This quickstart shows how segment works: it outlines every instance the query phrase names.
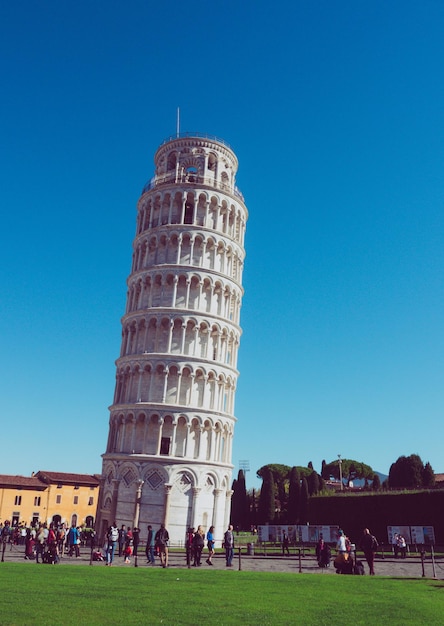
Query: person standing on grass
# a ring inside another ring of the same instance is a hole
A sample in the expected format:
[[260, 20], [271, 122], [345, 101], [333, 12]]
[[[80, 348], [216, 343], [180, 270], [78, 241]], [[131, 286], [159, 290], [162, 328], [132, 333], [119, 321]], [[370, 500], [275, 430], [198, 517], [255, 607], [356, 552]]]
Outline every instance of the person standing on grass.
[[133, 554], [136, 560], [137, 554], [140, 541], [140, 530], [138, 527], [134, 527], [133, 530]]
[[64, 554], [65, 545], [66, 539], [66, 532], [65, 523], [63, 523], [58, 529], [56, 534], [57, 538], [57, 546], [59, 557], [62, 558]]
[[400, 535], [398, 535], [397, 546], [398, 546], [398, 550], [401, 556], [401, 558], [406, 558], [407, 545], [404, 536]]
[[287, 533], [285, 532], [287, 531], [283, 531], [282, 544], [282, 555], [285, 555], [285, 551], [289, 557], [290, 554], [289, 547], [289, 538]]
[[157, 532], [155, 536], [155, 544], [159, 551], [159, 554], [162, 567], [165, 568], [168, 566], [168, 552], [169, 534], [165, 527], [166, 526], [162, 523], [160, 528]]
[[39, 554], [41, 558], [41, 562], [43, 562], [43, 558], [45, 547], [45, 535], [43, 525], [40, 525], [37, 532], [36, 539], [36, 563], [39, 563]]
[[188, 567], [190, 567], [192, 563], [191, 563], [194, 559], [194, 549], [193, 542], [195, 531], [194, 527], [189, 527], [186, 533], [185, 541], [186, 553], [186, 562]]
[[123, 554], [125, 546], [126, 546], [127, 532], [126, 526], [123, 523], [119, 531], [119, 533], [118, 541], [119, 547], [118, 555], [120, 558]]
[[214, 538], [214, 526], [210, 526], [206, 536], [207, 541], [207, 545], [209, 553], [206, 563], [211, 566], [213, 565], [212, 560], [215, 551], [214, 548], [215, 543]]
[[338, 533], [338, 537], [336, 547], [339, 554], [346, 554], [347, 552], [347, 548], [346, 537], [343, 531], [339, 529]]
[[112, 566], [115, 551], [119, 538], [119, 530], [115, 521], [114, 524], [109, 527], [107, 534], [107, 539], [108, 543], [106, 557], [107, 557], [106, 566]]
[[202, 551], [204, 547], [204, 531], [201, 525], [199, 525], [197, 530], [193, 538], [193, 543], [194, 559], [193, 566], [201, 566], [201, 559]]
[[154, 565], [155, 563], [155, 558], [154, 549], [155, 545], [154, 532], [151, 525], [148, 525], [147, 530], [148, 528], [148, 533], [146, 547], [146, 551], [147, 563]]
[[224, 534], [224, 543], [226, 558], [226, 566], [231, 568], [234, 554], [234, 542], [233, 525], [229, 524], [227, 531]]
[[130, 563], [130, 557], [132, 556], [133, 552], [133, 534], [131, 530], [131, 528], [128, 528], [126, 535], [126, 541], [123, 553], [125, 563]]
[[370, 570], [370, 575], [375, 575], [374, 567], [374, 563], [375, 553], [378, 547], [378, 543], [376, 539], [370, 532], [368, 528], [365, 528], [363, 536], [360, 543], [360, 546], [363, 551]]
[[80, 535], [79, 530], [74, 523], [73, 523], [68, 533], [69, 555], [71, 557], [73, 556], [73, 552], [75, 552], [76, 559], [80, 557]]

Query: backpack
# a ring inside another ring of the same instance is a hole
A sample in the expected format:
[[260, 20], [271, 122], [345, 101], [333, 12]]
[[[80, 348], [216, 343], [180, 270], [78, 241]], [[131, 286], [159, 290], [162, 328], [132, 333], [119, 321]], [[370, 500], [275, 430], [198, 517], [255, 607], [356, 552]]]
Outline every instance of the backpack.
[[117, 541], [119, 537], [119, 532], [117, 528], [115, 527], [111, 527], [110, 530], [109, 535], [109, 539], [112, 541]]

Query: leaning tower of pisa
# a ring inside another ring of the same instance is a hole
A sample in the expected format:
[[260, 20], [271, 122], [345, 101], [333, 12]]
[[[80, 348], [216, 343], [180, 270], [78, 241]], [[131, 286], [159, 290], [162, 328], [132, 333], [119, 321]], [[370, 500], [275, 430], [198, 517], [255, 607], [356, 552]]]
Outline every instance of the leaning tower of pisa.
[[233, 150], [221, 139], [194, 133], [168, 138], [155, 153], [155, 174], [143, 190], [138, 202], [136, 233], [133, 244], [132, 268], [127, 283], [127, 306], [122, 321], [121, 353], [117, 361], [115, 396], [111, 407], [107, 448], [103, 456], [102, 485], [98, 514], [101, 530], [115, 520], [118, 524], [139, 525], [144, 536], [147, 523], [156, 528], [164, 521], [174, 542], [182, 542], [187, 526], [214, 525], [219, 538], [228, 523], [230, 515], [233, 431], [235, 422], [234, 403], [238, 375], [237, 358], [241, 331], [239, 320], [243, 290], [244, 240], [247, 212], [243, 197], [234, 183], [238, 162]]

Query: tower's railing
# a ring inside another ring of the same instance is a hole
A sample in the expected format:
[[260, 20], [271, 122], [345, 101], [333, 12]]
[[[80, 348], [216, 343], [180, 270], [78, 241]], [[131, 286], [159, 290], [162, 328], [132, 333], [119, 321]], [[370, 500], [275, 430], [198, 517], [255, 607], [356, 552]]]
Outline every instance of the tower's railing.
[[237, 197], [244, 203], [244, 199], [243, 195], [237, 187], [218, 181], [211, 177], [207, 177], [201, 176], [195, 173], [178, 173], [172, 172], [160, 176], [156, 176], [146, 183], [142, 190], [142, 194], [143, 194], [152, 189], [163, 185], [172, 184], [178, 184], [203, 185], [211, 187], [234, 194]]
[[203, 133], [195, 132], [182, 132], [184, 133], [179, 133], [175, 135], [167, 137], [161, 144], [161, 146], [177, 139], [189, 138], [193, 138], [206, 139], [216, 142], [223, 145], [231, 150], [232, 150], [230, 144], [223, 139], [212, 135]]

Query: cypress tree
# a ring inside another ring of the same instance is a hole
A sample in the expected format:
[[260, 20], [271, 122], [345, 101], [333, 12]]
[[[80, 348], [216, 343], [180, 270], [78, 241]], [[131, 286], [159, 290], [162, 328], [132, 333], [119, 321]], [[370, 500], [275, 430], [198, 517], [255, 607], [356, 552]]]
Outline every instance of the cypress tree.
[[245, 474], [243, 470], [239, 470], [237, 480], [233, 480], [233, 493], [231, 507], [231, 522], [236, 529], [246, 529], [249, 525], [249, 505], [246, 488]]
[[309, 494], [310, 496], [318, 493], [320, 489], [319, 488], [319, 478], [317, 472], [313, 471], [312, 472], [308, 477], [307, 481]]
[[275, 512], [275, 489], [272, 471], [268, 468], [264, 468], [263, 477], [263, 481], [260, 494], [258, 512], [259, 522], [263, 524], [274, 522]]
[[290, 472], [289, 488], [288, 509], [288, 524], [296, 524], [299, 518], [300, 498], [300, 480], [299, 473], [296, 467], [293, 467]]
[[427, 462], [424, 467], [422, 474], [422, 479], [423, 487], [426, 488], [434, 487], [435, 485], [435, 475], [432, 467], [430, 463], [428, 462]]

